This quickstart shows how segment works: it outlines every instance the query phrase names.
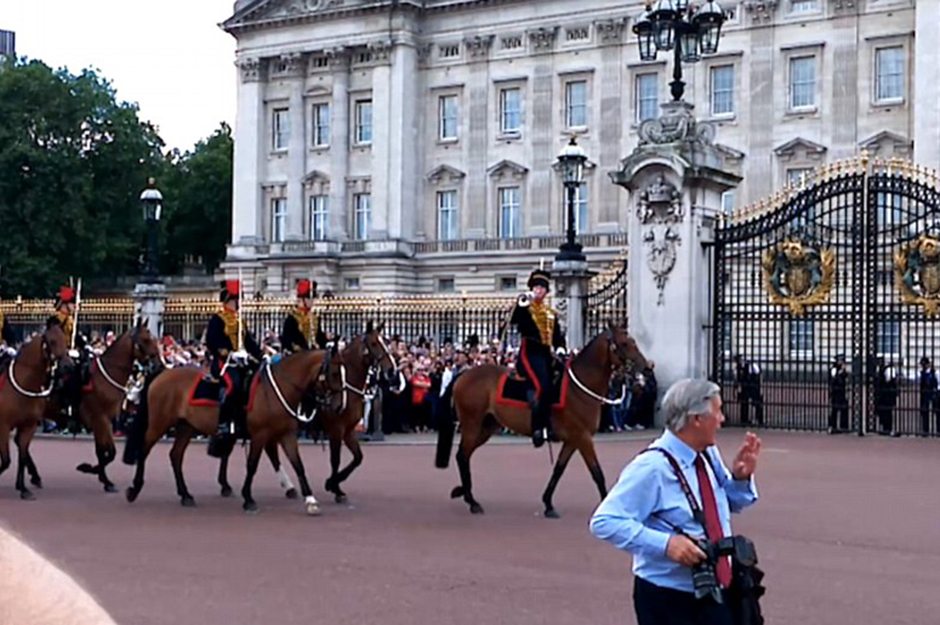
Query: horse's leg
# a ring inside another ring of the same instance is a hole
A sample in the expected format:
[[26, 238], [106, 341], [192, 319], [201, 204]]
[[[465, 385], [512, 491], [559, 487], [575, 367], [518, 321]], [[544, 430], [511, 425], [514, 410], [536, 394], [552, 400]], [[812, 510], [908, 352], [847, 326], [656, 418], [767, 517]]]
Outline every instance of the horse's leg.
[[31, 500], [35, 499], [35, 495], [26, 487], [24, 477], [26, 465], [29, 463], [29, 453], [28, 448], [37, 427], [36, 422], [26, 427], [19, 427], [17, 430], [16, 440], [18, 452], [18, 461], [16, 483], [16, 488], [20, 493], [20, 498], [24, 500]]
[[558, 514], [555, 510], [553, 506], [552, 500], [554, 492], [564, 472], [569, 461], [575, 450], [575, 446], [565, 440], [556, 462], [549, 482], [543, 494], [542, 499], [545, 506], [544, 516], [548, 518], [559, 518]]
[[11, 463], [9, 444], [10, 430], [6, 425], [0, 422], [0, 476], [8, 469]]
[[251, 440], [247, 463], [246, 475], [242, 490], [243, 502], [243, 511], [250, 513], [257, 513], [258, 507], [252, 496], [251, 490], [254, 477], [257, 470], [261, 454], [264, 449], [264, 444], [263, 446], [255, 436]]
[[184, 479], [182, 468], [182, 464], [185, 450], [189, 443], [194, 431], [191, 425], [187, 422], [183, 421], [178, 421], [176, 428], [173, 445], [169, 454], [176, 482], [177, 492], [181, 499], [181, 504], [185, 507], [190, 507], [195, 506], [195, 501], [189, 492]]
[[355, 469], [361, 465], [363, 457], [355, 427], [351, 427], [345, 434], [344, 439], [345, 444], [352, 454], [353, 457], [349, 464], [337, 475], [335, 483], [337, 496], [337, 502], [341, 502], [339, 497], [342, 497], [342, 501], [346, 501], [346, 495], [340, 490], [339, 485], [348, 479]]
[[341, 503], [346, 500], [346, 496], [340, 488], [338, 476], [341, 459], [342, 437], [342, 431], [340, 427], [336, 426], [329, 431], [330, 461], [331, 473], [329, 478], [325, 481], [325, 490], [334, 494], [336, 503]]
[[[40, 490], [43, 486], [43, 483], [31, 454], [27, 453], [24, 459], [26, 470], [30, 477], [30, 483]], [[17, 445], [19, 444], [20, 431], [18, 430], [14, 440]]]
[[[116, 458], [116, 453], [110, 419], [106, 417], [92, 419], [96, 450], [96, 455], [98, 462], [98, 466], [93, 468], [93, 472], [97, 474], [99, 482], [103, 485], [105, 492], [112, 493], [117, 492], [117, 488], [108, 478], [106, 472], [106, 467]], [[81, 470], [81, 464], [78, 470]]]
[[299, 447], [296, 435], [292, 433], [287, 435], [281, 440], [281, 444], [288, 459], [292, 466], [301, 485], [301, 491], [304, 498], [305, 511], [308, 515], [315, 516], [320, 514], [320, 509], [317, 501], [314, 496], [307, 480], [303, 463], [299, 451]]
[[499, 427], [498, 422], [490, 415], [485, 415], [477, 432], [472, 432], [471, 428], [464, 429], [461, 434], [461, 442], [456, 457], [461, 479], [461, 486], [456, 487], [451, 494], [452, 498], [463, 496], [464, 500], [470, 507], [471, 514], [483, 514], [484, 510], [472, 495], [472, 479], [470, 469], [470, 458], [475, 450], [486, 442]]
[[273, 468], [277, 474], [280, 486], [285, 492], [285, 496], [289, 499], [298, 499], [298, 493], [289, 476], [281, 464], [279, 459], [277, 442], [269, 442], [265, 447], [265, 452], [269, 459]]
[[137, 456], [137, 465], [134, 479], [131, 486], [126, 489], [126, 497], [128, 502], [134, 502], [138, 496], [144, 484], [145, 465], [150, 452], [159, 439], [162, 434], [148, 428], [144, 436], [144, 440]]
[[588, 434], [584, 434], [581, 438], [577, 445], [578, 450], [583, 458], [592, 477], [597, 487], [601, 499], [603, 500], [607, 495], [607, 490], [605, 477], [598, 461], [592, 438]]
[[222, 497], [230, 497], [233, 491], [228, 481], [227, 475], [227, 471], [229, 459], [234, 448], [234, 446], [229, 447], [227, 452], [222, 455], [219, 460], [218, 483], [221, 488], [220, 493]]

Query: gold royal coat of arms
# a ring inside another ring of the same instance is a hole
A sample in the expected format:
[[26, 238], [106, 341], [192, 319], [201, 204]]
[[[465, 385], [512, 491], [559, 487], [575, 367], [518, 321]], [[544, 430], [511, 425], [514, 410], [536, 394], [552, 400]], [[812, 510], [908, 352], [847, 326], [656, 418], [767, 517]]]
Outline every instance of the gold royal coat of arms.
[[798, 237], [789, 237], [764, 252], [762, 256], [763, 283], [771, 304], [788, 306], [793, 315], [802, 317], [807, 307], [828, 302], [834, 281], [836, 265], [836, 257], [834, 251], [830, 248], [819, 249]]
[[926, 317], [936, 317], [940, 308], [940, 235], [931, 233], [921, 235], [918, 239], [904, 244], [895, 255], [895, 266], [896, 282], [902, 300], [905, 304], [923, 306]]

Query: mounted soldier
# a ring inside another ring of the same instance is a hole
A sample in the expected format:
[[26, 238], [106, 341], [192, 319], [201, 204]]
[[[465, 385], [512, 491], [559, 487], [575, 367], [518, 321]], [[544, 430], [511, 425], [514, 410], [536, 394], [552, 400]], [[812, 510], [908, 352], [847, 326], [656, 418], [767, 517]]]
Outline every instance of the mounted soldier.
[[317, 296], [317, 282], [305, 279], [300, 279], [297, 284], [296, 292], [298, 301], [294, 309], [285, 317], [280, 338], [282, 349], [287, 353], [295, 353], [299, 351], [311, 349], [326, 349], [327, 338], [320, 328], [318, 316], [312, 309], [312, 302]]
[[557, 318], [557, 314], [545, 300], [550, 288], [551, 275], [546, 271], [540, 269], [532, 272], [527, 283], [529, 291], [518, 298], [511, 315], [511, 323], [516, 326], [522, 338], [517, 371], [524, 374], [535, 386], [535, 400], [532, 412], [532, 440], [535, 447], [541, 447], [550, 435], [551, 409], [553, 398], [552, 386], [553, 348], [557, 355], [564, 354], [566, 347], [565, 338]]
[[80, 301], [80, 280], [78, 289], [66, 285], [61, 286], [55, 304], [53, 317], [61, 325], [68, 344], [69, 354], [76, 366], [62, 377], [62, 409], [68, 413], [69, 425], [73, 430], [79, 427], [76, 421], [82, 394], [82, 388], [90, 363], [89, 355], [84, 348], [85, 342], [84, 337], [77, 332], [76, 319]]
[[224, 447], [233, 441], [234, 426], [243, 410], [245, 392], [244, 383], [251, 378], [249, 365], [247, 361], [249, 355], [259, 363], [263, 357], [260, 346], [251, 334], [244, 328], [239, 311], [240, 284], [238, 280], [227, 280], [222, 282], [220, 294], [221, 308], [210, 318], [206, 333], [206, 346], [211, 356], [210, 371], [212, 379], [221, 384], [219, 399], [220, 405], [219, 425], [217, 437], [217, 442]]

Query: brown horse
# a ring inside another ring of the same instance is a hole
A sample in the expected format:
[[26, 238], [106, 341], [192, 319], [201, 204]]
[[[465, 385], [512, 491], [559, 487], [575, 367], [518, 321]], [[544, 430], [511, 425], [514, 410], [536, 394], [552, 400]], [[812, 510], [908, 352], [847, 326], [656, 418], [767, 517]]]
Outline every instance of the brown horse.
[[[174, 443], [170, 452], [170, 458], [182, 506], [195, 506], [195, 500], [189, 492], [183, 476], [182, 465], [185, 450], [194, 434], [198, 432], [212, 436], [218, 429], [219, 405], [203, 405], [199, 402], [190, 403], [190, 397], [193, 387], [204, 375], [200, 369], [184, 367], [167, 370], [156, 376], [146, 389], [128, 445], [136, 449], [130, 456], [136, 459], [136, 473], [132, 485], [126, 491], [127, 501], [134, 502], [143, 487], [146, 460], [151, 450], [158, 440], [171, 429], [175, 428]], [[305, 351], [281, 360], [282, 366], [303, 376], [291, 382], [304, 390], [310, 388], [317, 380], [321, 366], [327, 353], [323, 351]], [[232, 491], [225, 477], [227, 462], [227, 455], [220, 464], [219, 478], [223, 496], [230, 496]], [[129, 461], [126, 453], [125, 462]]]
[[34, 465], [29, 452], [29, 446], [46, 408], [47, 398], [51, 394], [56, 367], [71, 368], [73, 363], [68, 354], [68, 341], [58, 320], [50, 319], [43, 333], [22, 346], [17, 356], [12, 360], [0, 378], [0, 475], [8, 468], [11, 462], [10, 457], [9, 442], [11, 431], [16, 430], [15, 440], [18, 450], [18, 463], [16, 483], [21, 499], [28, 500], [34, 499], [33, 493], [25, 486], [24, 475], [27, 465]]
[[[600, 423], [602, 403], [607, 402], [611, 377], [621, 369], [647, 367], [647, 361], [625, 329], [611, 325], [591, 341], [571, 362], [565, 373], [568, 390], [563, 406], [554, 406], [551, 419], [554, 436], [563, 443], [551, 477], [542, 498], [545, 507], [544, 516], [551, 518], [559, 517], [552, 504], [554, 491], [574, 451], [580, 451], [602, 498], [607, 494], [605, 478], [598, 462], [592, 438]], [[470, 465], [470, 456], [502, 426], [524, 436], [531, 436], [531, 412], [528, 406], [505, 405], [497, 401], [501, 377], [508, 372], [508, 368], [486, 365], [469, 370], [458, 377], [447, 390], [452, 392], [452, 410], [461, 427], [461, 440], [456, 456], [461, 482], [451, 493], [452, 498], [463, 497], [473, 514], [483, 514], [483, 507], [473, 498]], [[454, 431], [454, 419], [446, 419], [439, 431], [436, 466], [443, 469], [448, 466]]]

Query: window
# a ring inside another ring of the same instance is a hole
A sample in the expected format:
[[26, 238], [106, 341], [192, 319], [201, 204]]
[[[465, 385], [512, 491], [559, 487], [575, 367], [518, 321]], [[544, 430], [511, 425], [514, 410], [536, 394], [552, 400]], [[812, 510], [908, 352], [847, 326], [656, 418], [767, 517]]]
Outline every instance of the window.
[[[587, 183], [583, 182], [574, 189], [574, 205], [575, 233], [582, 234], [588, 230], [588, 194]], [[567, 204], [564, 209], [565, 218], [563, 222], [567, 227]]]
[[813, 171], [813, 168], [791, 168], [786, 170], [787, 185], [791, 187], [799, 187], [810, 184]]
[[369, 234], [371, 227], [371, 194], [356, 194], [354, 197], [354, 238], [357, 240], [368, 240]]
[[710, 92], [711, 112], [712, 116], [731, 115], [734, 113], [734, 65], [713, 66], [710, 71]]
[[360, 144], [371, 144], [372, 140], [372, 100], [358, 100], [355, 105], [355, 143]]
[[457, 238], [458, 234], [457, 191], [451, 191], [437, 192], [438, 224], [438, 238], [441, 240], [452, 240]]
[[504, 276], [499, 278], [499, 289], [503, 291], [515, 291], [517, 288], [517, 278], [514, 276]]
[[876, 101], [880, 102], [899, 101], [903, 99], [904, 93], [904, 67], [905, 63], [903, 46], [896, 46], [876, 50]]
[[501, 238], [513, 238], [521, 235], [521, 212], [520, 187], [507, 187], [499, 189], [499, 234]]
[[638, 123], [639, 122], [650, 119], [655, 119], [658, 115], [658, 74], [650, 73], [652, 74], [640, 74], [636, 76], [635, 87], [636, 85], [636, 100], [635, 104]]
[[455, 280], [452, 276], [447, 278], [439, 278], [437, 282], [437, 290], [439, 293], [448, 292], [455, 292]]
[[459, 44], [454, 44], [450, 45], [444, 45], [439, 47], [439, 56], [442, 58], [454, 58], [459, 57], [460, 53], [460, 48]]
[[499, 104], [500, 118], [500, 130], [502, 134], [520, 134], [522, 123], [521, 98], [521, 90], [518, 88], [507, 88], [500, 91], [500, 100]]
[[791, 58], [789, 62], [790, 75], [789, 80], [790, 108], [795, 110], [815, 107], [816, 89], [816, 56], [803, 56]]
[[509, 36], [501, 39], [501, 48], [505, 50], [509, 50], [520, 49], [523, 45], [521, 36]]
[[729, 216], [734, 212], [736, 199], [734, 190], [730, 190], [722, 193], [721, 200], [721, 207], [724, 215]]
[[315, 147], [325, 147], [329, 145], [330, 141], [330, 105], [326, 103], [313, 105], [312, 126], [312, 145]]
[[287, 214], [287, 202], [286, 198], [277, 198], [272, 200], [271, 205], [272, 222], [271, 237], [272, 242], [283, 242], [285, 237]]
[[574, 81], [566, 83], [566, 95], [565, 112], [566, 126], [569, 128], [585, 128], [587, 125], [587, 81]]
[[458, 97], [453, 95], [439, 97], [439, 138], [443, 140], [458, 139]]
[[276, 109], [273, 111], [272, 124], [272, 149], [277, 150], [286, 150], [288, 146], [290, 131], [289, 109]]
[[814, 322], [801, 319], [793, 319], [789, 321], [789, 351], [791, 357], [811, 357], [814, 349]]
[[329, 208], [329, 199], [327, 195], [317, 195], [310, 198], [310, 239], [316, 241], [322, 241], [327, 239], [328, 212]]
[[898, 357], [901, 352], [901, 331], [900, 322], [896, 321], [878, 321], [876, 333], [877, 338], [876, 343], [877, 355], [882, 356]]
[[575, 41], [587, 40], [589, 37], [589, 29], [586, 27], [581, 27], [577, 28], [570, 28], [566, 30], [566, 40], [570, 42]]
[[791, 0], [790, 7], [791, 12], [796, 13], [811, 12], [817, 10], [817, 0]]
[[358, 290], [360, 287], [360, 282], [358, 277], [350, 277], [345, 279], [344, 284], [346, 290]]

